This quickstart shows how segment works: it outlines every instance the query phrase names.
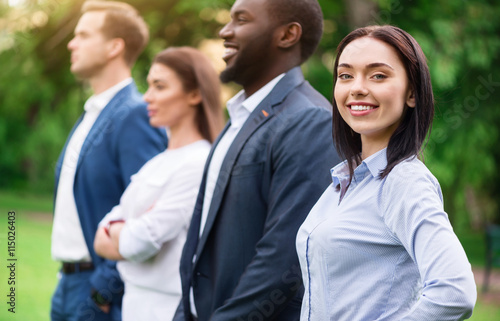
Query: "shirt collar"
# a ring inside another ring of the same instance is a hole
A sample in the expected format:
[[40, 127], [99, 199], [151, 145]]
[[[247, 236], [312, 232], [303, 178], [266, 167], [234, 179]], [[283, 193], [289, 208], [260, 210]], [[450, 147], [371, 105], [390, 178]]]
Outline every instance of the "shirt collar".
[[387, 148], [384, 148], [364, 160], [363, 163], [365, 163], [368, 169], [373, 177], [377, 177], [383, 169], [385, 169], [387, 165]]
[[[354, 171], [354, 179], [363, 178], [368, 170], [373, 177], [377, 177], [383, 169], [385, 169], [387, 165], [387, 148], [384, 148], [362, 161], [362, 162]], [[336, 186], [349, 179], [349, 169], [347, 161], [345, 161], [332, 168], [330, 171], [332, 177], [333, 185]]]
[[227, 108], [232, 125], [239, 126], [243, 124], [246, 119], [255, 109], [269, 94], [274, 88], [277, 84], [285, 75], [285, 73], [282, 73], [269, 82], [249, 97], [247, 97], [243, 89], [236, 95], [227, 102]]
[[97, 95], [93, 95], [85, 102], [84, 108], [86, 112], [101, 112], [104, 108], [119, 91], [128, 85], [133, 81], [131, 77], [128, 78], [113, 86], [101, 93]]
[[339, 185], [341, 181], [349, 177], [349, 170], [348, 165], [346, 160], [333, 167], [330, 171], [333, 183], [334, 187], [335, 186]]

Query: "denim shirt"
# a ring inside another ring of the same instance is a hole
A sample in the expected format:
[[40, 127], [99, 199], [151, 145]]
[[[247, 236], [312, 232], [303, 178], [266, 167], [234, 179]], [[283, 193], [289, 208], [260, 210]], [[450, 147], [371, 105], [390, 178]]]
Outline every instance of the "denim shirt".
[[331, 320], [340, 321], [409, 320], [421, 321], [444, 320], [461, 320], [470, 317], [477, 295], [471, 266], [459, 241], [454, 233], [443, 207], [441, 190], [438, 182], [422, 162], [415, 157], [404, 161], [394, 167], [387, 177], [380, 179], [380, 173], [387, 165], [386, 148], [364, 160], [355, 170], [353, 178], [349, 184], [348, 163], [344, 162], [331, 169], [333, 184], [329, 186], [313, 208], [298, 232], [296, 243], [305, 289], [304, 299], [302, 304], [301, 321], [316, 321]]

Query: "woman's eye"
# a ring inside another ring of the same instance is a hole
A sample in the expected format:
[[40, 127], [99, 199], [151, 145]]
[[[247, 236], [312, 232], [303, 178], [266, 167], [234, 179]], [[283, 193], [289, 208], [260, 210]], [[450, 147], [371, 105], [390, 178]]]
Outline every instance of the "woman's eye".
[[381, 80], [386, 78], [388, 77], [382, 74], [377, 74], [372, 77], [377, 80]]
[[337, 77], [340, 79], [345, 80], [352, 78], [353, 77], [348, 74], [341, 74]]

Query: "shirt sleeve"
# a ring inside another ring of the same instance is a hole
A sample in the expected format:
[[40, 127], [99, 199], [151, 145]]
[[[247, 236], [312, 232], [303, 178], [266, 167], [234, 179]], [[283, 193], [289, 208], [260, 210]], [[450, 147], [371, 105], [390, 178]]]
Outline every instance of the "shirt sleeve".
[[122, 208], [120, 204], [115, 206], [114, 206], [112, 210], [103, 218], [99, 224], [99, 228], [100, 227], [107, 225], [110, 221], [124, 219], [123, 214]]
[[462, 320], [470, 317], [477, 297], [476, 288], [470, 264], [465, 252], [453, 230], [447, 215], [444, 211], [440, 186], [430, 172], [421, 171], [409, 162], [397, 165], [388, 176], [383, 191], [383, 208], [386, 224], [411, 257], [418, 267], [423, 287], [420, 298], [407, 315], [401, 320]]
[[165, 186], [157, 201], [150, 210], [143, 215], [133, 218], [127, 220], [125, 225], [120, 234], [119, 249], [120, 254], [127, 260], [137, 262], [143, 262], [158, 253], [164, 243], [175, 238], [183, 229], [187, 229], [193, 210], [202, 174], [203, 167], [203, 163], [199, 161], [195, 163], [191, 162], [179, 169], [176, 168], [176, 172]]

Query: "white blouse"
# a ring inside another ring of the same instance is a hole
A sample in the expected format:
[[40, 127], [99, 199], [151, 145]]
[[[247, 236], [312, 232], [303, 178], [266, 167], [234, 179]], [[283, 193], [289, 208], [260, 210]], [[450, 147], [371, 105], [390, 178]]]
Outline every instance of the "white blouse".
[[172, 150], [167, 150], [159, 154], [146, 163], [137, 174], [132, 176], [131, 182], [121, 197], [120, 203], [111, 210], [101, 221], [101, 226], [112, 220], [125, 219], [126, 223], [120, 234], [119, 252], [126, 260], [118, 262], [117, 267], [124, 282], [137, 286], [172, 295], [181, 295], [181, 286], [179, 272], [179, 264], [182, 251], [202, 176], [203, 170], [210, 148], [210, 143], [204, 139], [186, 146]]

